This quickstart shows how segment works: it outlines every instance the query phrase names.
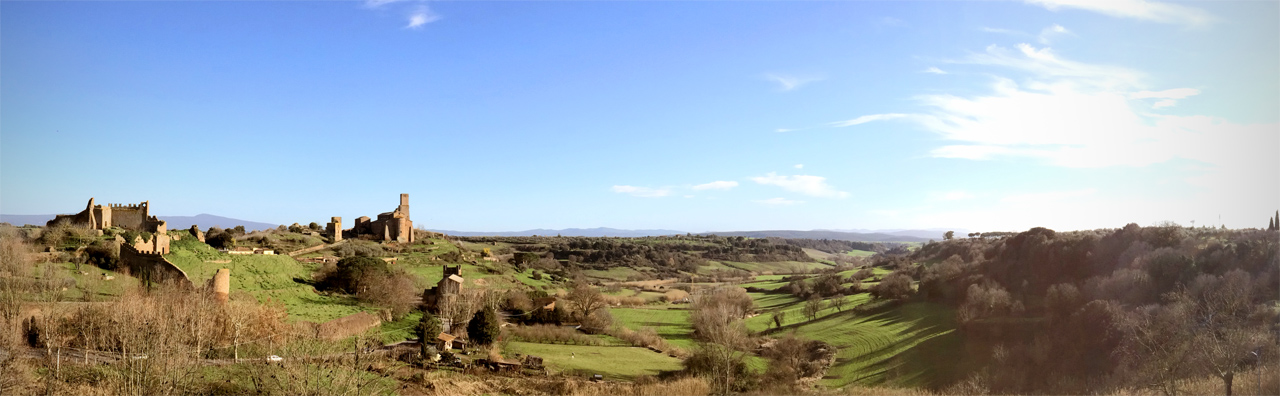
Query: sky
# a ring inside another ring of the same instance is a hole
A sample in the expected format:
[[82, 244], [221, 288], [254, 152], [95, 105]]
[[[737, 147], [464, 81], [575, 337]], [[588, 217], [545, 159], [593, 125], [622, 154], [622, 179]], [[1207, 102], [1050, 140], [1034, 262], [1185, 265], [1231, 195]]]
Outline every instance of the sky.
[[1261, 228], [1280, 206], [1280, 1], [1252, 1], [1053, 0], [948, 2], [526, 1], [371, 1], [0, 2], [0, 214], [77, 213], [91, 196], [99, 203], [151, 202], [153, 215], [192, 215], [203, 213], [283, 225], [372, 216], [395, 209], [400, 193], [408, 193], [416, 227], [476, 231], [604, 227], [684, 231], [957, 228], [979, 231], [1017, 231], [1039, 226], [1060, 230], [1116, 228], [1129, 223]]

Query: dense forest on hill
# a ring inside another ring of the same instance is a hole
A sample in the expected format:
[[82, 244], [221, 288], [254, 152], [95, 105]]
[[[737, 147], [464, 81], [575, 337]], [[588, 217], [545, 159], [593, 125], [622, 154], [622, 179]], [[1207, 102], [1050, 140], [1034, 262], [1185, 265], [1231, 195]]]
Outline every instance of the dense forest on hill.
[[879, 264], [893, 267], [919, 281], [918, 292], [910, 298], [943, 303], [956, 308], [960, 334], [964, 337], [970, 366], [978, 367], [970, 380], [998, 393], [1080, 393], [1107, 392], [1129, 387], [1147, 387], [1165, 394], [1177, 394], [1179, 381], [1199, 375], [1221, 378], [1225, 393], [1230, 395], [1236, 372], [1277, 361], [1280, 351], [1277, 347], [1277, 297], [1280, 293], [1280, 242], [1277, 231], [1187, 228], [1174, 225], [1147, 227], [1130, 224], [1121, 229], [1068, 232], [1037, 228], [1008, 237], [957, 239], [927, 244], [908, 255], [880, 257]]
[[809, 262], [814, 260], [804, 253], [803, 248], [808, 247], [831, 252], [852, 250], [853, 247], [884, 250], [883, 245], [840, 241], [791, 240], [779, 238], [756, 238], [705, 236], [687, 236], [627, 238], [570, 237], [458, 237], [459, 240], [476, 243], [502, 244], [511, 250], [494, 253], [513, 253], [515, 265], [532, 267], [565, 266], [578, 269], [604, 269], [621, 266], [637, 268], [646, 267], [655, 269], [658, 273], [675, 275], [678, 271], [695, 272], [710, 260], [732, 261], [771, 262], [792, 261]]

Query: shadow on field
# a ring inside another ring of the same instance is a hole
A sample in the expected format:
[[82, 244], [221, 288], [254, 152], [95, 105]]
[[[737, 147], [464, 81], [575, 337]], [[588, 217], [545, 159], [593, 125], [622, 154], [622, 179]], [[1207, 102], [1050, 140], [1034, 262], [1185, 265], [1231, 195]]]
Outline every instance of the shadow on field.
[[[847, 326], [849, 334], [876, 327], [903, 328], [897, 331], [880, 334], [861, 334], [863, 340], [872, 344], [882, 344], [872, 350], [853, 356], [838, 356], [834, 365], [843, 366], [851, 364], [863, 367], [856, 370], [858, 377], [850, 377], [851, 372], [835, 370], [824, 378], [846, 384], [879, 385], [889, 383], [906, 386], [917, 386], [940, 389], [961, 379], [965, 376], [962, 338], [955, 331], [954, 311], [939, 304], [915, 302], [903, 304], [892, 303], [875, 306], [863, 311], [846, 309], [842, 312], [833, 312], [810, 321], [795, 323], [761, 332], [762, 334], [779, 336], [806, 326], [819, 326], [823, 328], [841, 330]], [[853, 345], [836, 345], [837, 348], [857, 348]]]
[[[962, 338], [955, 331], [954, 312], [942, 306], [930, 303], [910, 303], [891, 308], [873, 316], [869, 320], [884, 320], [891, 324], [910, 323], [909, 327], [898, 332], [896, 341], [858, 358], [876, 361], [867, 367], [867, 374], [854, 381], [877, 384], [884, 383], [940, 389], [962, 379], [965, 374]], [[904, 345], [913, 345], [905, 349], [900, 348]]]

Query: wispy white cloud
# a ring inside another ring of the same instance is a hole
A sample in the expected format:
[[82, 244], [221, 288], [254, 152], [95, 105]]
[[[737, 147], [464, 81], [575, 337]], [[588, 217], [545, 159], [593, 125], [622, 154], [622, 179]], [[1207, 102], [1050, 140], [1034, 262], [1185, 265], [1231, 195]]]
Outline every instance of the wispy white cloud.
[[1061, 25], [1055, 24], [1041, 30], [1037, 40], [1042, 44], [1046, 45], [1050, 44], [1051, 38], [1055, 36], [1064, 35], [1070, 35], [1074, 34]]
[[1162, 108], [1176, 106], [1178, 100], [1193, 96], [1200, 94], [1199, 89], [1187, 88], [1179, 88], [1160, 91], [1142, 91], [1130, 94], [1128, 98], [1135, 99], [1161, 99], [1150, 105], [1154, 109]]
[[[1280, 196], [1280, 185], [1257, 184], [1255, 180], [1280, 180], [1280, 166], [1275, 166], [1274, 148], [1280, 146], [1280, 123], [1246, 125], [1211, 116], [1154, 114], [1148, 109], [1175, 106], [1178, 100], [1201, 94], [1199, 90], [1191, 88], [1148, 90], [1143, 72], [1120, 67], [1091, 64], [1064, 59], [1050, 50], [1022, 44], [1016, 53], [992, 46], [983, 54], [972, 55], [962, 62], [1015, 69], [1033, 75], [1022, 83], [996, 76], [989, 93], [970, 95], [933, 94], [916, 97], [927, 111], [896, 116], [916, 123], [950, 142], [930, 150], [932, 157], [974, 160], [1034, 160], [1065, 168], [1141, 167], [1178, 160], [1189, 161], [1179, 172], [1187, 183], [1200, 188], [1201, 202], [1243, 202], [1239, 207], [1264, 208], [1267, 200]], [[872, 115], [845, 122], [852, 125], [885, 117]], [[1007, 202], [1017, 202], [1022, 198], [1014, 197]], [[1143, 102], [1156, 99], [1149, 107]]]
[[1024, 36], [1027, 34], [1020, 31], [1013, 30], [1009, 29], [998, 28], [984, 27], [986, 26], [978, 28], [983, 32], [1000, 34], [1015, 35]]
[[625, 185], [616, 185], [611, 187], [613, 192], [627, 194], [638, 197], [652, 198], [669, 196], [671, 193], [671, 189], [666, 187], [658, 188], [641, 187]]
[[845, 127], [852, 126], [874, 121], [881, 121], [907, 117], [910, 115], [906, 114], [890, 113], [888, 114], [877, 114], [861, 116], [850, 120], [834, 122], [827, 124], [827, 126], [834, 127]]
[[1133, 99], [1146, 99], [1150, 98], [1173, 99], [1182, 99], [1200, 94], [1200, 90], [1192, 88], [1179, 88], [1160, 91], [1141, 91], [1130, 94], [1129, 97]]
[[761, 200], [754, 200], [753, 202], [769, 205], [775, 205], [779, 206], [799, 204], [805, 201], [792, 200], [784, 198], [778, 197], [777, 198], [773, 198]]
[[714, 181], [708, 183], [692, 186], [692, 190], [728, 190], [734, 188], [740, 184], [736, 181]]
[[936, 67], [930, 67], [922, 72], [927, 73], [943, 75], [947, 74], [949, 73]]
[[804, 164], [797, 164], [793, 166], [797, 169], [802, 169], [804, 166]]
[[778, 175], [774, 172], [770, 172], [764, 176], [751, 178], [757, 183], [765, 185], [772, 185], [780, 187], [785, 190], [817, 197], [834, 198], [844, 198], [849, 196], [849, 193], [837, 190], [831, 185], [826, 183], [826, 177], [807, 175], [796, 175], [790, 176]]
[[432, 12], [426, 5], [419, 5], [412, 10], [408, 17], [408, 23], [404, 28], [411, 29], [418, 29], [427, 24], [438, 20], [442, 17]]
[[1038, 48], [1024, 43], [1017, 45], [1017, 53], [996, 45], [988, 46], [984, 53], [974, 54], [955, 62], [973, 64], [1005, 67], [1033, 74], [1038, 78], [1053, 82], [1069, 80], [1077, 84], [1088, 84], [1096, 87], [1112, 89], [1129, 89], [1140, 86], [1146, 75], [1138, 71], [1123, 67], [1082, 63], [1061, 58], [1050, 48]]
[[1216, 21], [1215, 17], [1202, 9], [1175, 4], [1146, 0], [1023, 0], [1027, 3], [1039, 5], [1053, 11], [1063, 8], [1072, 8], [1096, 12], [1115, 17], [1130, 18], [1165, 23], [1178, 24], [1193, 27], [1203, 27]]
[[372, 8], [378, 8], [388, 4], [399, 2], [406, 0], [364, 0], [363, 3], [365, 7]]
[[768, 74], [764, 77], [779, 84], [781, 90], [786, 91], [792, 91], [810, 83], [824, 80], [820, 77], [787, 75], [783, 74]]

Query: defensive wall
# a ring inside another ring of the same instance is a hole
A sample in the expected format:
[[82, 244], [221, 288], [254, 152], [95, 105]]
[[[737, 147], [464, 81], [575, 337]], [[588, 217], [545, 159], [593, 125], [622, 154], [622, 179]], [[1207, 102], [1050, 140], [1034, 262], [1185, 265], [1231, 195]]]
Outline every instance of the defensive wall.
[[121, 244], [120, 251], [120, 262], [129, 268], [133, 276], [141, 280], [149, 280], [153, 282], [164, 282], [171, 281], [190, 287], [191, 283], [185, 272], [163, 257], [163, 253], [139, 251], [133, 244]]

